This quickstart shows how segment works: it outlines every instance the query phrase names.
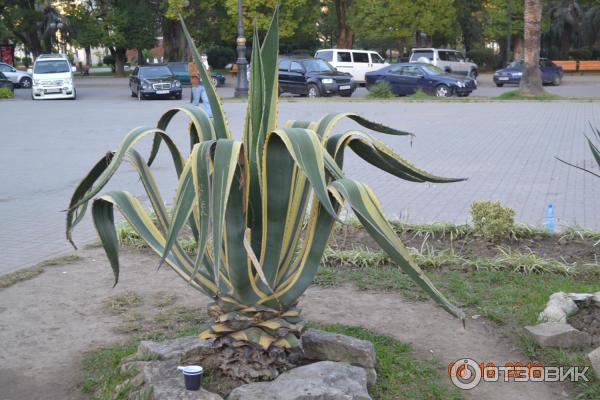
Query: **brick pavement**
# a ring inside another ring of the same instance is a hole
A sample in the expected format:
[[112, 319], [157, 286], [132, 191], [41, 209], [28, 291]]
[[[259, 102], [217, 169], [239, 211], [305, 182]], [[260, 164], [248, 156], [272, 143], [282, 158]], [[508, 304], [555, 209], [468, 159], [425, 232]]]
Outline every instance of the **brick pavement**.
[[[518, 221], [535, 225], [543, 224], [546, 203], [553, 202], [558, 225], [577, 225], [600, 230], [600, 215], [595, 208], [600, 203], [600, 181], [560, 163], [553, 156], [593, 165], [583, 134], [588, 132], [588, 122], [600, 127], [600, 102], [554, 102], [542, 103], [520, 102], [492, 103], [345, 103], [341, 101], [282, 101], [279, 116], [282, 122], [288, 119], [316, 119], [326, 111], [356, 111], [367, 117], [417, 134], [412, 146], [408, 138], [383, 136], [384, 140], [416, 165], [435, 174], [470, 178], [465, 182], [444, 185], [407, 183], [379, 172], [348, 151], [345, 168], [349, 176], [370, 183], [390, 217], [416, 222], [446, 221], [460, 223], [467, 221], [470, 203], [475, 200], [496, 199], [515, 209]], [[127, 88], [80, 88], [78, 101], [31, 102], [24, 91], [17, 91], [17, 100], [0, 102], [0, 118], [3, 122], [0, 153], [0, 253], [3, 257], [0, 275], [69, 250], [64, 238], [64, 208], [73, 189], [83, 174], [102, 153], [115, 147], [128, 130], [139, 125], [153, 125], [162, 111], [179, 103], [175, 101], [138, 101], [128, 97]], [[166, 153], [158, 161], [156, 174], [165, 198], [169, 198], [175, 184]], [[134, 172], [125, 167], [110, 189], [121, 188], [142, 194]], [[237, 136], [241, 132], [245, 103], [227, 102], [225, 107]], [[77, 229], [75, 237], [82, 244], [96, 239], [89, 218]], [[186, 140], [184, 119], [174, 121], [174, 131], [179, 130], [182, 146]], [[339, 130], [357, 128], [352, 122], [343, 122]]]

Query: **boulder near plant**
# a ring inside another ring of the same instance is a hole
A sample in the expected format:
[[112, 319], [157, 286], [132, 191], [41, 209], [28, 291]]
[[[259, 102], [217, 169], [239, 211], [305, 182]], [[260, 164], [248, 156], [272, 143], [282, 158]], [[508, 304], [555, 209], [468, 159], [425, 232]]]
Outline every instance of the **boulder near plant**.
[[[346, 177], [342, 170], [345, 150], [350, 149], [364, 160], [388, 173], [412, 182], [452, 182], [460, 180], [437, 177], [415, 167], [395, 154], [393, 150], [372, 135], [354, 130], [332, 134], [333, 127], [343, 118], [348, 118], [369, 129], [391, 135], [409, 134], [365, 119], [353, 113], [330, 113], [315, 121], [288, 121], [283, 128], [277, 128], [277, 103], [278, 13], [277, 9], [261, 46], [255, 27], [252, 51], [251, 82], [242, 140], [234, 140], [221, 104], [183, 20], [182, 26], [206, 87], [214, 119], [209, 118], [201, 108], [184, 105], [166, 112], [155, 127], [139, 127], [130, 131], [116, 150], [103, 156], [89, 172], [75, 190], [67, 211], [67, 238], [71, 241], [72, 230], [84, 217], [88, 202], [93, 199], [91, 211], [95, 226], [114, 273], [116, 286], [119, 274], [119, 247], [114, 216], [115, 206], [138, 234], [160, 258], [160, 264], [165, 263], [194, 288], [212, 299], [209, 309], [210, 321], [202, 330], [199, 338], [212, 340], [222, 357], [220, 368], [224, 374], [247, 381], [273, 378], [282, 370], [294, 366], [302, 356], [300, 337], [304, 324], [298, 304], [299, 299], [312, 282], [341, 209], [348, 204], [368, 232], [380, 246], [422, 289], [451, 314], [464, 319], [464, 314], [443, 296], [414, 262], [387, 220], [372, 190], [365, 184]], [[130, 162], [140, 178], [155, 216], [155, 220], [135, 196], [125, 191], [111, 191], [94, 199], [126, 159]], [[162, 144], [166, 145], [179, 178], [172, 209], [168, 211], [150, 168]], [[186, 159], [166, 128], [177, 113], [182, 113], [190, 119], [188, 136], [192, 145]], [[186, 225], [193, 234], [197, 250], [194, 258], [183, 249], [179, 234]], [[155, 138], [148, 161], [134, 147], [147, 135]], [[148, 265], [149, 274], [156, 270]]]
[[514, 225], [514, 219], [515, 213], [512, 209], [503, 207], [499, 201], [481, 201], [477, 202], [473, 202], [471, 206], [471, 216], [473, 220], [474, 228], [475, 233], [481, 236], [485, 239], [492, 242], [498, 242], [508, 238]]

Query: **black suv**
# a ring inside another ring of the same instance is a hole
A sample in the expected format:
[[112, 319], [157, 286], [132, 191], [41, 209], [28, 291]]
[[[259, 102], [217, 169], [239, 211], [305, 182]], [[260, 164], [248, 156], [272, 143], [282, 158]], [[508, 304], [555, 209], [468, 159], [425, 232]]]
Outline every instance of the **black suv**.
[[279, 64], [279, 94], [287, 92], [311, 97], [326, 96], [338, 94], [345, 97], [350, 97], [356, 88], [356, 82], [352, 79], [352, 75], [338, 71], [324, 60], [318, 59], [280, 59]]
[[153, 64], [155, 65], [144, 65], [135, 68], [129, 79], [129, 85], [132, 97], [137, 97], [140, 101], [152, 95], [157, 96], [173, 97], [176, 99], [182, 99], [182, 90], [180, 81], [178, 81], [172, 71], [165, 65]]

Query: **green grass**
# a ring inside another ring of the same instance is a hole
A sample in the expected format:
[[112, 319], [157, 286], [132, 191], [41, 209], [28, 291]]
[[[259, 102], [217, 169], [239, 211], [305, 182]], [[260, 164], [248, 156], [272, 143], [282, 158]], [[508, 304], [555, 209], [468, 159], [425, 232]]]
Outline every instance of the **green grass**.
[[95, 400], [127, 400], [130, 389], [126, 384], [116, 397], [115, 390], [118, 385], [122, 385], [126, 380], [131, 378], [136, 374], [135, 370], [126, 372], [122, 372], [119, 367], [122, 360], [136, 352], [138, 343], [133, 343], [129, 344], [119, 344], [106, 349], [102, 349], [88, 354], [84, 360], [83, 367], [85, 375], [85, 379], [82, 386], [82, 391], [87, 394], [92, 395]]
[[[327, 331], [346, 335], [369, 341], [374, 344], [376, 356], [376, 368], [378, 376], [377, 384], [369, 388], [370, 395], [376, 400], [421, 399], [434, 399], [447, 400], [463, 398], [458, 389], [451, 387], [447, 378], [444, 374], [445, 369], [442, 365], [428, 361], [417, 360], [411, 353], [410, 345], [360, 327], [336, 324], [334, 325], [319, 325], [314, 327]], [[448, 385], [444, 385], [443, 381], [448, 381]]]
[[46, 267], [60, 265], [68, 265], [79, 261], [82, 259], [77, 255], [68, 255], [70, 256], [57, 257], [43, 262], [32, 267], [21, 269], [12, 273], [0, 276], [0, 289], [7, 288], [17, 283], [32, 279], [44, 272]]
[[509, 91], [501, 94], [501, 95], [494, 97], [494, 99], [501, 100], [522, 100], [541, 101], [556, 100], [560, 100], [565, 99], [561, 96], [557, 95], [547, 92], [546, 92], [541, 96], [530, 97], [526, 96], [522, 96], [518, 89], [513, 91]]

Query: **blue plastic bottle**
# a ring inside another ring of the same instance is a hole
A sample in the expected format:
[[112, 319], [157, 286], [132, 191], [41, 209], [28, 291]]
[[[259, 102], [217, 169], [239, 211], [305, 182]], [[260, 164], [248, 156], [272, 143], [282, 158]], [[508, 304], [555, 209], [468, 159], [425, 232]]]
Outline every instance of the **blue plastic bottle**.
[[554, 211], [552, 203], [547, 204], [546, 213], [546, 224], [545, 222], [547, 232], [550, 233], [554, 233], [555, 229], [555, 224]]

